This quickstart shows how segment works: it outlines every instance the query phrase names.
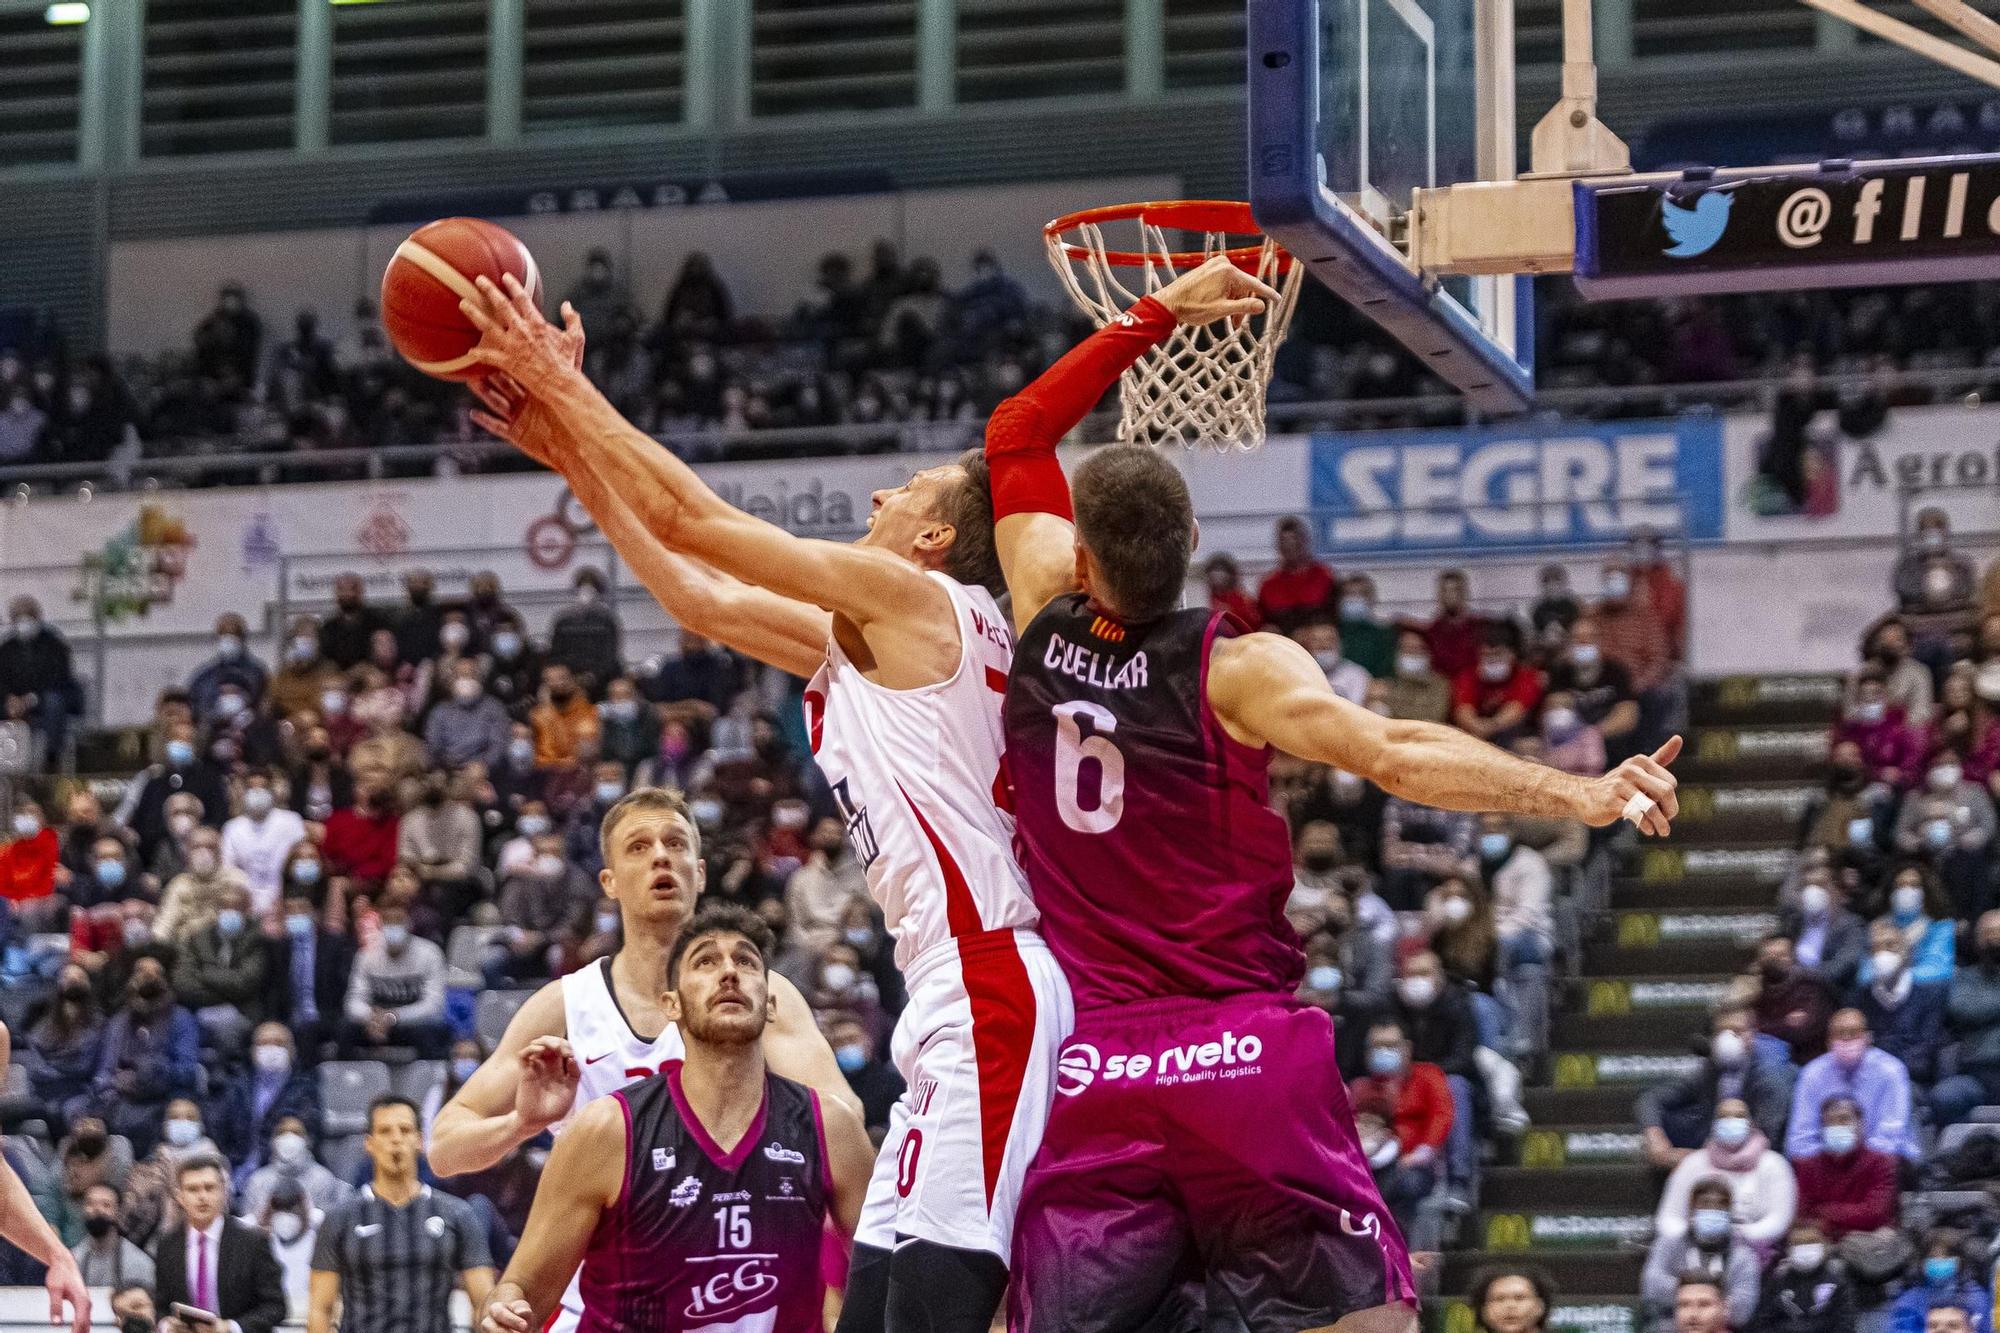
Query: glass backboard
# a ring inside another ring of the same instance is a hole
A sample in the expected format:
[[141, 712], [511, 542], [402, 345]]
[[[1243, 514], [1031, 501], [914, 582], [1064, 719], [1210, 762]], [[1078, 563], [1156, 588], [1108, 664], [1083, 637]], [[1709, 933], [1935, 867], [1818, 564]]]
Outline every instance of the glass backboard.
[[1323, 282], [1373, 318], [1486, 411], [1523, 408], [1531, 392], [1531, 322], [1527, 280], [1510, 277], [1442, 278], [1424, 272], [1409, 259], [1410, 214], [1417, 189], [1514, 175], [1514, 117], [1511, 0], [1249, 0], [1250, 194], [1258, 221]]

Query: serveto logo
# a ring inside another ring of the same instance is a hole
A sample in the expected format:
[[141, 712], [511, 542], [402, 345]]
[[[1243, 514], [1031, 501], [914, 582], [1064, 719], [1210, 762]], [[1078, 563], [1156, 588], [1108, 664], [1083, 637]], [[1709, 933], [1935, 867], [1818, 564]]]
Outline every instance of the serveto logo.
[[794, 1165], [804, 1165], [805, 1159], [802, 1153], [785, 1147], [779, 1143], [774, 1141], [764, 1149], [764, 1156], [770, 1161]]
[[1163, 1047], [1155, 1054], [1142, 1053], [1105, 1055], [1089, 1042], [1071, 1042], [1059, 1058], [1057, 1091], [1064, 1096], [1077, 1096], [1100, 1079], [1107, 1081], [1150, 1079], [1155, 1086], [1164, 1087], [1248, 1076], [1261, 1072], [1262, 1039], [1253, 1034], [1239, 1038], [1229, 1030], [1218, 1040]]
[[765, 1268], [766, 1263], [777, 1259], [774, 1253], [689, 1257], [689, 1264], [734, 1265], [715, 1269], [705, 1280], [695, 1281], [691, 1286], [689, 1302], [685, 1312], [688, 1318], [711, 1324], [724, 1317], [743, 1312], [774, 1294], [779, 1284], [779, 1279]]

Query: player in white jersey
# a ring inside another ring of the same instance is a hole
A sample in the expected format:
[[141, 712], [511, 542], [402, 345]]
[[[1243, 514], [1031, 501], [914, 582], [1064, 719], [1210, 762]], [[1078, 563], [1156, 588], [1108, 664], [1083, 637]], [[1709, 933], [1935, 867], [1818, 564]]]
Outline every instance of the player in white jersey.
[[[642, 787], [619, 801], [604, 817], [600, 833], [605, 866], [599, 881], [620, 908], [623, 945], [616, 955], [542, 987], [514, 1016], [495, 1051], [439, 1113], [426, 1154], [434, 1172], [446, 1176], [484, 1168], [545, 1129], [559, 1130], [586, 1103], [653, 1074], [682, 1057], [682, 1037], [661, 1006], [668, 958], [706, 880], [697, 830], [678, 793]], [[797, 989], [774, 974], [770, 984], [778, 1013], [763, 1035], [765, 1057], [772, 1070], [855, 1105], [854, 1097]], [[556, 1333], [575, 1330], [582, 1310], [574, 1280], [551, 1326]]]
[[1040, 1142], [1054, 1088], [1057, 1056], [1073, 1019], [1067, 983], [1034, 929], [1038, 917], [1012, 853], [1012, 817], [1006, 812], [999, 710], [1013, 638], [992, 594], [999, 585], [983, 457], [977, 451], [875, 495], [867, 534], [851, 545], [801, 539], [725, 504], [683, 463], [624, 421], [580, 373], [581, 326], [565, 307], [566, 330], [550, 328], [521, 291], [486, 288], [484, 306], [464, 306], [485, 332], [478, 355], [506, 378], [481, 385], [487, 427], [559, 471], [626, 562], [682, 625], [811, 681], [805, 696], [811, 741], [897, 947], [911, 997], [892, 1041], [892, 1056], [906, 1081], [864, 1205], [841, 1325], [844, 1333], [985, 1333], [1004, 1290], [1019, 1181]]

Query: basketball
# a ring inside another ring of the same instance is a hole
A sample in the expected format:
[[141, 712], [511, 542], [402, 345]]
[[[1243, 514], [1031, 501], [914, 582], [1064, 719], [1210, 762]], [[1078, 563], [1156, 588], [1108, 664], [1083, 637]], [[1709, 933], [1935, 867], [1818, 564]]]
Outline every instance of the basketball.
[[443, 380], [477, 379], [481, 366], [470, 356], [481, 335], [459, 308], [460, 299], [476, 297], [475, 279], [483, 275], [496, 284], [508, 273], [525, 285], [538, 307], [544, 295], [538, 267], [528, 248], [507, 229], [474, 217], [450, 217], [424, 225], [399, 245], [382, 279], [380, 307], [383, 331], [399, 353], [418, 369]]

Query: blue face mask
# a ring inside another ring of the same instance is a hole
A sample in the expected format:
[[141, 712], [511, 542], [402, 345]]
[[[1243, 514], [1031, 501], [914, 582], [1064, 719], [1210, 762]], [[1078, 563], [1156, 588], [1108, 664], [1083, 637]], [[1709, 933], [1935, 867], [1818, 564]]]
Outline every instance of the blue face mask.
[[218, 912], [216, 921], [219, 932], [225, 937], [234, 937], [241, 934], [245, 925], [245, 917], [241, 911], [233, 909], [224, 909]]
[[195, 755], [194, 746], [188, 741], [176, 739], [168, 742], [165, 752], [169, 764], [175, 767], [186, 767], [194, 761]]
[[314, 922], [312, 916], [301, 914], [293, 914], [286, 917], [285, 924], [288, 934], [295, 939], [301, 939], [314, 934]]
[[454, 1079], [461, 1084], [470, 1079], [477, 1070], [481, 1062], [475, 1059], [464, 1058], [453, 1061], [452, 1068]]
[[1822, 1142], [1828, 1152], [1838, 1155], [1843, 1155], [1853, 1150], [1857, 1142], [1857, 1133], [1854, 1126], [1843, 1123], [1822, 1127]]
[[1692, 1214], [1691, 1231], [1698, 1243], [1713, 1245], [1723, 1240], [1729, 1235], [1731, 1224], [1729, 1212], [1718, 1209], [1699, 1209]]
[[1955, 1282], [1959, 1276], [1960, 1260], [1954, 1256], [1931, 1256], [1924, 1261], [1923, 1271], [1926, 1282], [1935, 1285], [1942, 1285]]
[[126, 877], [126, 868], [122, 861], [102, 860], [96, 864], [96, 877], [101, 886], [108, 889], [116, 889], [124, 884]]
[[1385, 1047], [1376, 1047], [1369, 1050], [1366, 1063], [1372, 1075], [1379, 1077], [1391, 1077], [1403, 1071], [1403, 1060], [1401, 1052], [1395, 1048]]
[[1859, 817], [1850, 820], [1848, 826], [1848, 838], [1851, 845], [1862, 846], [1872, 844], [1874, 837], [1873, 819], [1866, 817]]
[[321, 866], [317, 860], [302, 860], [294, 864], [292, 871], [293, 880], [303, 886], [311, 886], [317, 884], [321, 876]]
[[842, 1046], [835, 1051], [837, 1064], [843, 1072], [854, 1073], [864, 1068], [867, 1062], [867, 1053], [864, 1047], [850, 1044]]
[[623, 784], [607, 781], [596, 784], [595, 793], [598, 801], [607, 806], [616, 802], [624, 795]]
[[1509, 834], [1502, 832], [1489, 832], [1481, 835], [1480, 840], [1481, 853], [1487, 860], [1498, 860], [1504, 857], [1511, 848], [1512, 840]]

